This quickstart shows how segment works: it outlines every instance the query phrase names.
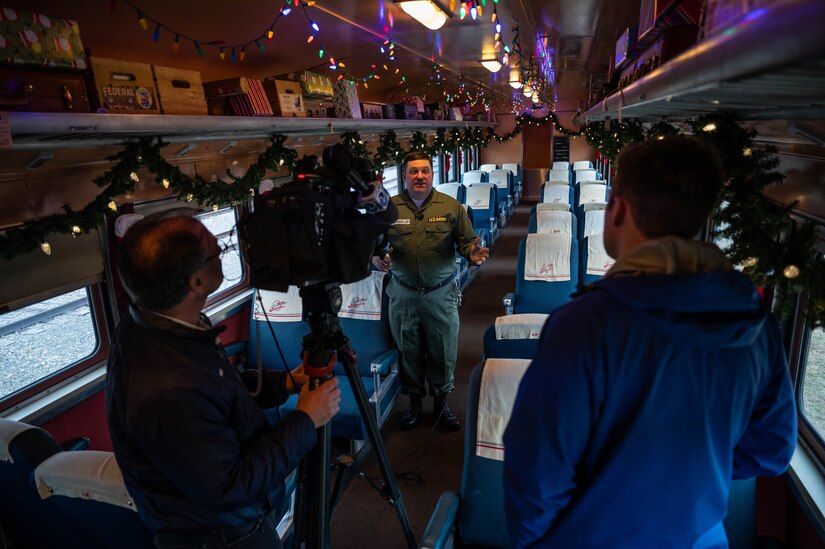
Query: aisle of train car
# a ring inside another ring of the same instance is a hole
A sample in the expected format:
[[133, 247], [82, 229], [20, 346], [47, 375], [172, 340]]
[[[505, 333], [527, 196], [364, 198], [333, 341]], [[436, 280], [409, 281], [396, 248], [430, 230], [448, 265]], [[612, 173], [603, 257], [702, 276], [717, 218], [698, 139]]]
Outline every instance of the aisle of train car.
[[[402, 431], [396, 426], [409, 401], [403, 395], [382, 433], [392, 466], [397, 476], [408, 515], [417, 541], [423, 532], [439, 497], [446, 490], [458, 490], [460, 485], [464, 443], [467, 385], [470, 373], [482, 359], [482, 340], [484, 332], [503, 311], [501, 300], [505, 293], [513, 291], [515, 282], [515, 269], [519, 240], [526, 235], [529, 213], [532, 203], [521, 201], [495, 245], [490, 258], [480, 269], [475, 279], [466, 289], [460, 315], [461, 320], [457, 366], [455, 371], [456, 389], [450, 396], [450, 405], [462, 421], [462, 430], [456, 433], [432, 426], [432, 399], [425, 400], [425, 415], [417, 428], [411, 431]], [[405, 542], [395, 509], [385, 502], [368, 481], [356, 478], [349, 484], [332, 517], [330, 538], [334, 549], [365, 547], [402, 547]], [[362, 469], [367, 476], [380, 480], [380, 472], [373, 453], [366, 458]]]

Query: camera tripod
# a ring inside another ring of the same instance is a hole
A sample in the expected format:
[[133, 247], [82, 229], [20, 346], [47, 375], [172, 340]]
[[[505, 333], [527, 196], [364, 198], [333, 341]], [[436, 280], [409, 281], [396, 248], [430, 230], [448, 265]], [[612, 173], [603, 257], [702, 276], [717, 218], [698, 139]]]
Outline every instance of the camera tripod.
[[[366, 392], [356, 367], [356, 355], [347, 337], [343, 334], [337, 314], [341, 307], [342, 296], [339, 283], [330, 282], [309, 285], [300, 289], [303, 307], [311, 332], [302, 340], [302, 353], [305, 372], [310, 378], [310, 389], [313, 390], [332, 377], [336, 360], [342, 363], [353, 391], [360, 415], [365, 424], [369, 439], [376, 453], [384, 482], [384, 494], [391, 505], [395, 507], [409, 548], [415, 549], [416, 543], [395, 477], [391, 469], [375, 418], [370, 412]], [[295, 530], [294, 548], [329, 549], [330, 493], [330, 469], [331, 427], [328, 423], [317, 430], [317, 444], [302, 462], [299, 468], [299, 479], [308, 479], [299, 485], [296, 507], [298, 514]]]

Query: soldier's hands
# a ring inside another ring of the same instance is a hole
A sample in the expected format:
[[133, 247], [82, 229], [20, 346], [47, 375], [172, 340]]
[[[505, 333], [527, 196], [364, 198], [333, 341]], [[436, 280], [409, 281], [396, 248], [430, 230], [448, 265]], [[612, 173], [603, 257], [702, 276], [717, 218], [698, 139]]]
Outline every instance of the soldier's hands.
[[480, 239], [477, 237], [473, 244], [473, 246], [469, 254], [469, 258], [472, 263], [476, 265], [481, 265], [489, 256], [489, 248], [480, 246]]
[[388, 251], [382, 256], [372, 256], [372, 263], [375, 268], [383, 272], [387, 272], [388, 270], [392, 268], [392, 263], [390, 255], [394, 249], [391, 246]]
[[317, 429], [329, 422], [339, 411], [340, 407], [341, 393], [338, 378], [333, 377], [314, 390], [309, 391], [309, 384], [305, 384], [302, 388], [298, 400], [297, 409], [302, 411], [308, 414], [312, 420]]

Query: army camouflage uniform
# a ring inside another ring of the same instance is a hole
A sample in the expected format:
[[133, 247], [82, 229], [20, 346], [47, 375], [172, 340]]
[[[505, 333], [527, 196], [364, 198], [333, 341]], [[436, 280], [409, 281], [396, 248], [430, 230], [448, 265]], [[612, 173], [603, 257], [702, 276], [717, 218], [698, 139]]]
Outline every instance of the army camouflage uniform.
[[431, 396], [445, 395], [453, 390], [459, 326], [458, 307], [458, 286], [454, 280], [456, 247], [461, 255], [469, 259], [476, 234], [463, 207], [454, 199], [434, 189], [419, 210], [405, 192], [392, 198], [399, 211], [398, 219], [389, 230], [388, 237], [392, 249], [392, 280], [388, 287], [390, 324], [393, 335], [401, 353], [401, 378], [403, 391], [414, 396], [426, 396], [425, 377], [429, 384]]

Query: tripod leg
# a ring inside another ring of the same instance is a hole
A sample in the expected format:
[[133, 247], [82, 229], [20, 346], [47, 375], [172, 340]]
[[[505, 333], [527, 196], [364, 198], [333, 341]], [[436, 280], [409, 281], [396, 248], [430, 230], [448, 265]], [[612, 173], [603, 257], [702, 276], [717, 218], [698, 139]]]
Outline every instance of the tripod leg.
[[377, 421], [369, 409], [368, 398], [354, 360], [354, 354], [348, 341], [339, 354], [339, 360], [343, 364], [357, 403], [360, 415], [366, 426], [368, 436], [376, 454], [385, 484], [389, 490], [390, 502], [396, 509], [409, 549], [415, 549], [417, 545], [394, 474], [390, 466], [384, 445], [378, 429]]

